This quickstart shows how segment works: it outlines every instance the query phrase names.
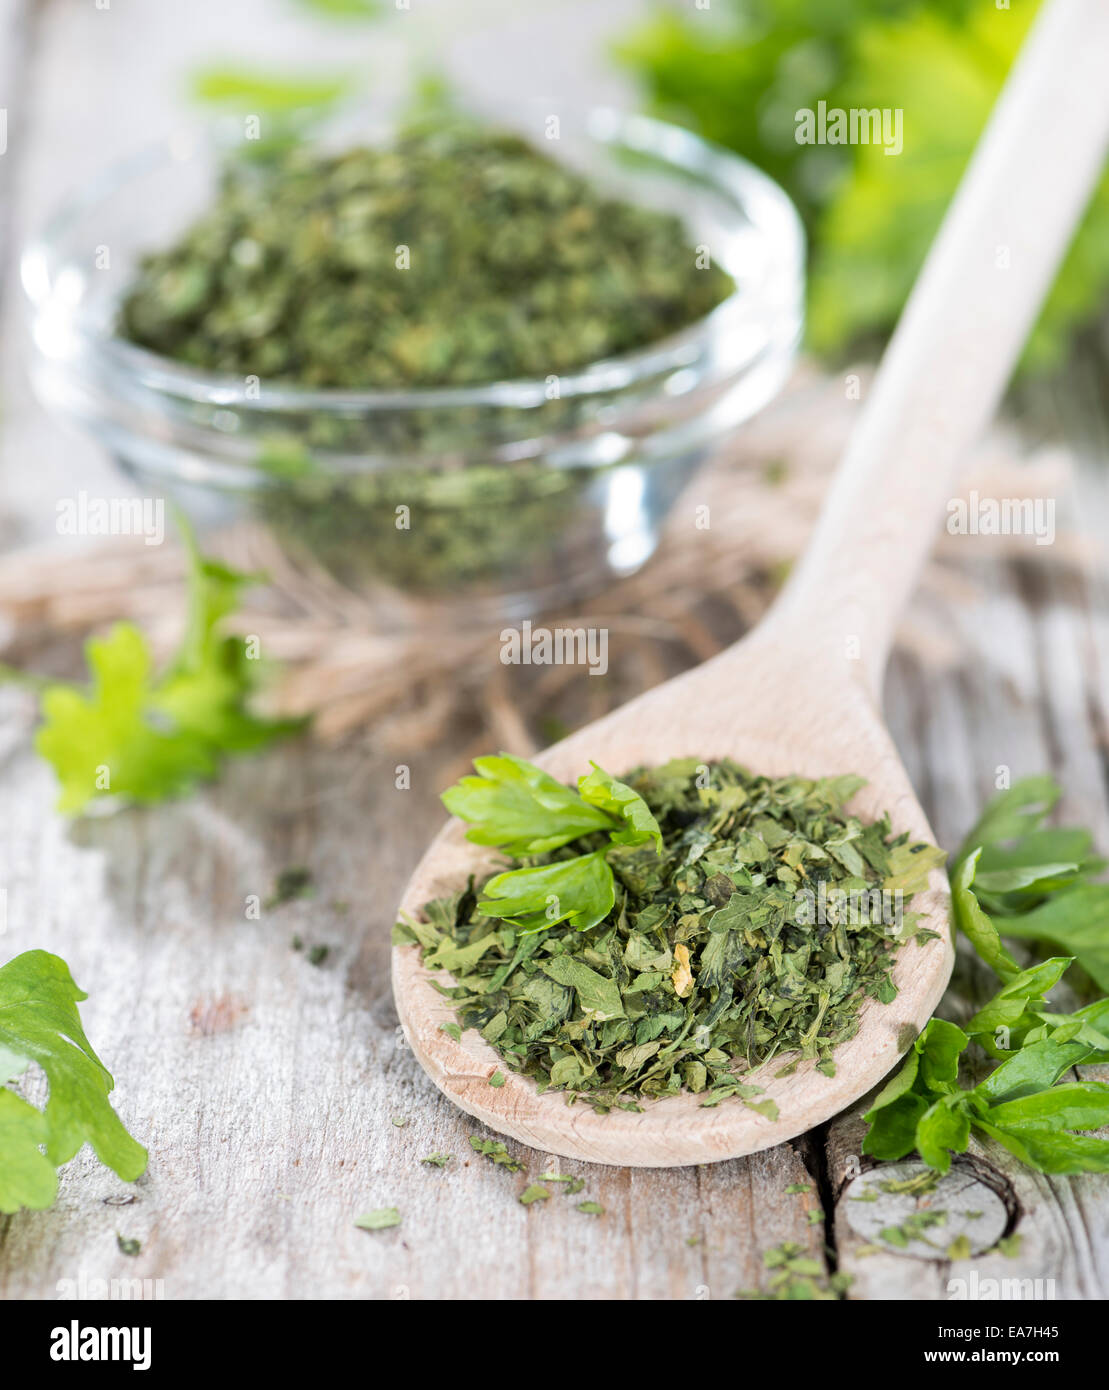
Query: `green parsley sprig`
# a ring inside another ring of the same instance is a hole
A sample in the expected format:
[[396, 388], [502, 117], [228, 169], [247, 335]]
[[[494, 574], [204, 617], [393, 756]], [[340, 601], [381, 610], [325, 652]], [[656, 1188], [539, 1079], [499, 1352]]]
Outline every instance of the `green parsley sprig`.
[[[146, 1168], [147, 1151], [129, 1135], [107, 1099], [115, 1083], [86, 1038], [76, 1005], [87, 997], [74, 982], [65, 961], [40, 949], [21, 954], [0, 968], [0, 1212], [48, 1208], [58, 1192], [56, 1169], [70, 1160], [87, 1141], [101, 1161], [125, 1181], [135, 1181]], [[5, 1083], [17, 1080], [32, 1063], [39, 1065], [49, 1081], [49, 1097], [41, 1111]]]
[[633, 789], [592, 763], [593, 771], [579, 779], [577, 793], [534, 765], [509, 754], [475, 759], [476, 776], [467, 776], [441, 795], [447, 809], [470, 825], [466, 838], [479, 845], [496, 847], [517, 858], [549, 853], [589, 834], [602, 833], [608, 842], [601, 848], [569, 859], [506, 871], [491, 878], [484, 886], [477, 911], [511, 922], [524, 936], [566, 921], [582, 932], [604, 920], [615, 902], [615, 880], [606, 856], [608, 848], [653, 843], [657, 852], [662, 850], [662, 832], [646, 803]]
[[[677, 7], [659, 6], [618, 44], [618, 56], [642, 81], [656, 110], [752, 160], [784, 186], [804, 216], [812, 250], [807, 332], [811, 348], [835, 356], [892, 329], [1038, 7], [1038, 0], [1006, 8], [1000, 23], [996, 0], [856, 0], [852, 5], [800, 4], [795, 0], [725, 0], [713, 5], [715, 22]], [[1080, 329], [1105, 311], [1109, 286], [1109, 175], [1101, 177], [1025, 351], [1022, 367], [1031, 372], [1056, 369], [1065, 359]], [[904, 146], [896, 158], [884, 141], [810, 145], [797, 140], [799, 114], [824, 102], [829, 110], [904, 111]]]
[[[1071, 966], [1078, 966], [1102, 991], [1109, 988], [1109, 884], [1092, 881], [1105, 865], [1092, 851], [1092, 836], [1082, 828], [1046, 829], [1043, 822], [1059, 798], [1059, 787], [1047, 776], [1022, 780], [992, 800], [957, 854], [951, 872], [953, 918], [980, 956], [1003, 981], [1000, 990], [963, 1028], [934, 1017], [919, 1036], [900, 1071], [885, 1085], [865, 1119], [870, 1123], [862, 1151], [880, 1159], [900, 1159], [915, 1149], [930, 1167], [946, 1173], [953, 1153], [965, 1152], [973, 1129], [999, 1142], [1026, 1165], [1045, 1173], [1109, 1172], [1109, 1141], [1084, 1132], [1109, 1124], [1109, 1085], [1061, 1080], [1068, 1070], [1083, 1063], [1109, 1063], [1109, 997], [1064, 1014], [1050, 1008], [1045, 997]], [[1001, 938], [1053, 943], [1069, 951], [1021, 970]], [[960, 1067], [972, 1042], [1000, 1064], [969, 1089], [960, 1084]]]
[[92, 681], [88, 689], [69, 683], [46, 683], [41, 689], [42, 722], [35, 736], [35, 748], [54, 768], [60, 784], [59, 811], [74, 815], [94, 801], [111, 797], [134, 803], [151, 803], [188, 792], [200, 781], [216, 776], [223, 756], [251, 752], [302, 727], [300, 720], [270, 721], [254, 716], [247, 707], [259, 664], [248, 657], [243, 639], [223, 634], [220, 624], [237, 606], [242, 589], [254, 580], [200, 554], [190, 533], [184, 532], [190, 564], [188, 616], [180, 646], [165, 671], [156, 675], [147, 639], [135, 625], [121, 621], [104, 638], [91, 638], [84, 647]]

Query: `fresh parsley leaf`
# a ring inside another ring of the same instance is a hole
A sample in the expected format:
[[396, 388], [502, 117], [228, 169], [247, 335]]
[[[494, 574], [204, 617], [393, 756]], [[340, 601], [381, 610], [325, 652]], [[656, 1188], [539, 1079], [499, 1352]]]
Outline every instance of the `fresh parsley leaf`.
[[916, 1126], [915, 1145], [923, 1161], [939, 1172], [946, 1173], [950, 1166], [952, 1152], [964, 1153], [969, 1143], [970, 1117], [961, 1096], [952, 1094], [937, 1099], [921, 1116]]
[[990, 800], [976, 823], [968, 833], [956, 857], [957, 862], [961, 862], [976, 848], [993, 846], [1016, 840], [1033, 833], [1056, 804], [1061, 791], [1049, 773], [1018, 780], [1012, 787], [998, 792]]
[[[57, 1188], [56, 1168], [69, 1161], [87, 1141], [101, 1161], [125, 1181], [133, 1181], [146, 1169], [147, 1151], [129, 1135], [107, 1099], [115, 1083], [85, 1037], [76, 1004], [87, 997], [75, 984], [64, 961], [42, 950], [33, 950], [16, 957], [0, 968], [0, 1212], [11, 1213], [23, 1207], [40, 1210], [53, 1204]], [[2, 1083], [16, 1078], [33, 1062], [45, 1072], [50, 1087], [46, 1106], [41, 1112]]]
[[143, 803], [184, 792], [197, 780], [215, 775], [217, 762], [205, 740], [183, 730], [160, 730], [149, 720], [152, 686], [149, 651], [142, 633], [130, 624], [118, 624], [106, 638], [91, 638], [84, 649], [93, 681], [88, 695], [69, 685], [52, 685], [42, 693], [43, 722], [35, 736], [35, 749], [55, 768], [60, 784], [59, 811], [74, 815], [99, 796], [118, 794]]
[[[1109, 1141], [1075, 1133], [1109, 1123], [1109, 1086], [1091, 1082], [1057, 1084], [1071, 1067], [1104, 1056], [1075, 1034], [1102, 1014], [1086, 1011], [1077, 1031], [1065, 1016], [1051, 1035], [1019, 1047], [974, 1088], [962, 1089], [958, 1083], [958, 1066], [971, 1038], [953, 1024], [933, 1018], [920, 1035], [900, 1071], [884, 1086], [865, 1118], [870, 1126], [863, 1142], [863, 1152], [887, 1160], [901, 1158], [915, 1149], [931, 1168], [946, 1173], [953, 1153], [965, 1152], [973, 1128], [1002, 1144], [1026, 1164], [1048, 1174], [1109, 1170]], [[1057, 960], [1018, 975], [974, 1019], [995, 1017], [1012, 999], [1028, 1004], [1035, 990], [1057, 978], [1066, 962]]]
[[915, 1046], [920, 1056], [919, 1079], [930, 1092], [952, 1092], [957, 1089], [959, 1058], [969, 1043], [965, 1033], [955, 1025], [942, 1019], [933, 1018]]
[[1090, 1059], [1090, 1049], [1080, 1041], [1063, 1041], [1050, 1037], [1023, 1047], [1003, 1062], [974, 1088], [974, 1094], [990, 1103], [1020, 1098], [1051, 1087], [1071, 1068]]
[[641, 796], [625, 783], [613, 778], [596, 763], [592, 763], [593, 772], [579, 780], [579, 792], [585, 801], [600, 808], [624, 824], [624, 829], [612, 831], [610, 836], [612, 844], [635, 845], [652, 841], [657, 852], [661, 853], [663, 849], [662, 833], [656, 819]]
[[1001, 1144], [1022, 1162], [1040, 1172], [1052, 1174], [1073, 1174], [1081, 1172], [1109, 1172], [1109, 1141], [1090, 1136], [1056, 1131], [1050, 1128], [1005, 1128], [982, 1120], [977, 1122], [977, 1127]]
[[1010, 978], [996, 996], [969, 1020], [965, 1029], [991, 1056], [1003, 1058], [1023, 1045], [1033, 1030], [1042, 1030], [1046, 994], [1059, 980], [1072, 962], [1072, 957], [1053, 957], [1029, 968]]
[[13, 1213], [23, 1207], [36, 1210], [44, 1209], [52, 1205], [58, 1190], [55, 1166], [42, 1150], [48, 1139], [48, 1128], [44, 1115], [10, 1089], [0, 1088], [0, 1212]]
[[1008, 855], [1005, 850], [996, 849], [990, 854], [983, 852], [975, 876], [975, 890], [979, 899], [988, 909], [993, 901], [1015, 894], [1038, 896], [1055, 891], [1071, 883], [1083, 868], [1078, 860], [1061, 861], [1039, 860], [1026, 864], [1006, 863], [998, 867], [991, 867], [1000, 859], [1013, 858], [1019, 852], [1027, 856], [1035, 854], [1035, 848], [1022, 846], [1020, 850]]
[[1003, 979], [1008, 979], [1019, 972], [1019, 966], [1005, 947], [996, 926], [982, 910], [972, 889], [976, 869], [981, 850], [976, 848], [967, 858], [957, 863], [951, 877], [952, 911], [957, 929], [962, 931], [982, 959]]
[[1039, 1129], [1083, 1131], [1097, 1129], [1109, 1123], [1109, 1087], [1095, 1083], [1076, 1083], [1057, 1086], [993, 1106], [990, 1120], [999, 1127], [1009, 1130]]
[[999, 928], [1007, 936], [1028, 940], [1049, 942], [1072, 954], [1078, 964], [1104, 992], [1109, 992], [1109, 884], [1078, 884], [1055, 894], [1025, 915], [1006, 917], [1000, 921]]
[[1093, 1053], [1109, 1053], [1109, 998], [1103, 998], [1071, 1014], [1059, 1014], [1043, 1010], [1036, 1012], [1041, 1024], [1039, 1029], [1028, 1034], [1027, 1041], [1039, 1041], [1041, 1037], [1051, 1036], [1058, 1041], [1076, 1041], [1084, 1043]]
[[[597, 831], [607, 834], [610, 846], [636, 846], [650, 842], [661, 852], [663, 839], [657, 821], [640, 795], [593, 763], [593, 772], [580, 778], [577, 793], [526, 760], [506, 754], [474, 760], [478, 776], [467, 776], [441, 796], [449, 811], [471, 824], [466, 836], [476, 844], [495, 846], [516, 857], [544, 854]], [[615, 902], [615, 881], [603, 849], [546, 865], [509, 870], [486, 882], [478, 911], [512, 922], [527, 935], [566, 921], [582, 932], [604, 920]]]
[[604, 920], [615, 902], [615, 886], [612, 872], [605, 860], [603, 851], [535, 867], [508, 871], [488, 880], [476, 910], [490, 916], [512, 920], [524, 934], [539, 931], [564, 921], [583, 931]]
[[179, 649], [164, 675], [155, 677], [145, 636], [131, 623], [118, 623], [105, 638], [91, 638], [85, 648], [92, 679], [88, 693], [70, 684], [49, 684], [42, 696], [43, 722], [35, 736], [35, 748], [55, 768], [61, 787], [58, 809], [69, 814], [79, 813], [93, 800], [112, 797], [145, 804], [186, 793], [199, 781], [216, 776], [223, 755], [249, 752], [302, 726], [299, 721], [268, 721], [255, 718], [245, 704], [254, 683], [254, 668], [240, 639], [221, 635], [218, 624], [233, 610], [248, 578], [200, 555], [189, 537], [190, 591], [186, 629]]
[[[969, 1043], [967, 1035], [953, 1024], [933, 1017], [916, 1040], [900, 1070], [887, 1082], [864, 1117], [870, 1126], [863, 1144], [863, 1152], [884, 1160], [900, 1159], [917, 1148], [918, 1130], [938, 1098], [956, 1093], [959, 1058]], [[934, 1145], [938, 1142], [938, 1119], [932, 1118], [923, 1142]]]
[[1105, 868], [1105, 861], [1092, 853], [1092, 836], [1082, 828], [1047, 829], [1040, 824], [1059, 799], [1059, 788], [1049, 775], [1024, 779], [992, 799], [960, 849], [951, 875], [953, 916], [982, 958], [1006, 980], [1019, 973], [1019, 968], [1000, 940], [1004, 937], [1050, 943], [1068, 953], [1102, 991], [1109, 992], [1109, 884], [1090, 881]]
[[[822, 351], [837, 352], [866, 333], [887, 330], [897, 318], [1019, 45], [1027, 15], [1022, 11], [1017, 25], [997, 25], [993, 0], [972, 0], [961, 15], [948, 20], [924, 5], [889, 22], [873, 19], [855, 36], [837, 106], [904, 110], [905, 139], [899, 154], [890, 159], [882, 142], [852, 148], [845, 175], [830, 192], [815, 220], [814, 279], [810, 303], [812, 342]], [[869, 219], [866, 226], [851, 223], [860, 216]], [[864, 266], [881, 269], [867, 278]]]
[[[897, 158], [887, 158], [880, 142], [853, 147], [849, 174], [834, 189], [815, 227], [814, 278], [810, 307], [812, 343], [821, 350], [841, 351], [844, 343], [874, 330], [884, 331], [895, 321], [1038, 7], [1033, 3], [1012, 9], [1012, 23], [998, 24], [995, 0], [971, 0], [962, 14], [940, 15], [926, 6], [898, 21], [861, 26], [839, 102], [844, 108], [904, 108], [905, 146]], [[1033, 369], [1057, 366], [1069, 336], [1103, 306], [1109, 281], [1109, 248], [1106, 231], [1109, 208], [1109, 180], [1103, 179], [1091, 200], [1024, 352], [1024, 365]]]
[[237, 608], [243, 588], [255, 581], [252, 576], [241, 574], [200, 554], [191, 536], [185, 532], [189, 560], [189, 598], [186, 625], [179, 648], [153, 695], [153, 708], [179, 728], [193, 732], [210, 743], [231, 751], [248, 751], [268, 741], [273, 726], [250, 715], [243, 706], [243, 697], [252, 685], [256, 663], [249, 660], [243, 640], [222, 635], [218, 625]]
[[[917, 1127], [929, 1108], [928, 1101], [912, 1087], [896, 1100], [883, 1103], [880, 1096], [864, 1117], [869, 1126], [863, 1142], [863, 1152], [881, 1160], [894, 1161], [912, 1152], [916, 1146]], [[909, 1062], [901, 1070], [908, 1070]]]
[[514, 856], [545, 853], [595, 831], [612, 829], [613, 821], [606, 811], [585, 802], [580, 795], [531, 763], [509, 754], [474, 759], [479, 776], [466, 776], [442, 794], [442, 800], [449, 811], [471, 825], [466, 837], [478, 845], [495, 846]]

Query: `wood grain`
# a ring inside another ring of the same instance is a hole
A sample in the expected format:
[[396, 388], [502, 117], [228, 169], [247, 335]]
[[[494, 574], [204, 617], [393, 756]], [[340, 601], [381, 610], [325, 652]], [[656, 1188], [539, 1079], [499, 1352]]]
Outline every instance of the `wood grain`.
[[[824, 1259], [823, 1230], [806, 1219], [821, 1194], [785, 1195], [785, 1186], [819, 1177], [830, 1204], [862, 1136], [844, 1121], [752, 1157], [687, 1169], [623, 1169], [560, 1161], [587, 1182], [581, 1194], [522, 1208], [516, 1197], [551, 1161], [508, 1141], [527, 1171], [512, 1175], [472, 1152], [469, 1136], [485, 1131], [439, 1095], [401, 1039], [388, 985], [391, 910], [422, 846], [441, 821], [436, 792], [456, 768], [459, 743], [412, 763], [413, 791], [394, 790], [394, 762], [367, 739], [339, 757], [302, 744], [232, 768], [220, 784], [187, 803], [69, 827], [54, 816], [52, 777], [26, 748], [33, 712], [24, 697], [3, 688], [0, 700], [0, 884], [8, 889], [8, 924], [0, 959], [37, 946], [63, 953], [90, 997], [83, 1010], [90, 1036], [117, 1078], [116, 1103], [129, 1126], [152, 1149], [149, 1173], [131, 1189], [82, 1153], [65, 1169], [55, 1209], [0, 1219], [0, 1298], [58, 1298], [60, 1281], [149, 1278], [166, 1298], [725, 1298], [760, 1281], [762, 1251], [790, 1239]], [[997, 563], [977, 601], [936, 611], [966, 659], [947, 673], [896, 660], [885, 703], [894, 740], [941, 844], [955, 846], [1006, 763], [1016, 775], [1052, 768], [1068, 782], [1068, 814], [1088, 815], [1109, 850], [1109, 803], [1103, 778], [1109, 659], [1105, 568], [1090, 592], [1051, 594], [1047, 612], [1027, 593], [1027, 570]], [[90, 171], [157, 133], [188, 67], [205, 53], [253, 52], [261, 65], [287, 49], [292, 7], [197, 0], [185, 7], [116, 0], [106, 13], [81, 0], [29, 4], [0, 0], [0, 18], [34, 41], [28, 48], [0, 42], [0, 84], [21, 77], [19, 165], [0, 156], [5, 214], [23, 231]], [[1013, 1182], [1026, 1239], [1023, 1262], [1004, 1261], [1002, 1273], [1056, 1278], [1061, 1298], [1109, 1297], [1109, 1196], [1101, 1178], [1042, 1179], [1010, 1169], [991, 1147], [981, 1157]], [[2, 521], [32, 532], [51, 524], [56, 496], [110, 475], [97, 451], [43, 418], [26, 393], [15, 310], [9, 295], [3, 316]], [[575, 80], [592, 81], [598, 60], [574, 45], [594, 42], [599, 6], [537, 7], [546, 95], [572, 100]], [[946, 1298], [943, 1263], [891, 1256], [856, 1260], [836, 1218], [840, 1263], [856, 1275], [855, 1297]], [[483, 80], [511, 37], [509, 84], [527, 89], [530, 15], [515, 1], [482, 9], [487, 28], [465, 38], [465, 66]], [[295, 863], [313, 868], [317, 896], [247, 919], [246, 896], [269, 895], [276, 872]], [[370, 34], [362, 47], [345, 32], [328, 38], [320, 62], [360, 62], [390, 80], [398, 43]], [[1084, 480], [1079, 519], [1100, 546], [1109, 526], [1104, 466]], [[395, 1203], [403, 1214], [399, 1229], [369, 1234], [351, 1225], [359, 1211]], [[318, 969], [290, 946], [293, 934], [332, 950]], [[1109, 437], [1102, 403], [1085, 420], [1095, 437]], [[144, 1242], [139, 1257], [120, 1255], [116, 1232]], [[419, 1163], [434, 1151], [455, 1155], [442, 1172]], [[575, 1210], [587, 1196], [605, 1205], [601, 1218]], [[1075, 419], [1074, 401], [1061, 401], [1059, 419]]]

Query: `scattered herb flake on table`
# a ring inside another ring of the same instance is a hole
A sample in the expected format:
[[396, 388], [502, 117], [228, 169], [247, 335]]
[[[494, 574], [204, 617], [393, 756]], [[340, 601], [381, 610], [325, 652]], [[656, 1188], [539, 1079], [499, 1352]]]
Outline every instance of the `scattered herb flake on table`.
[[354, 1223], [357, 1228], [373, 1231], [388, 1229], [401, 1225], [401, 1216], [399, 1210], [394, 1207], [387, 1207], [366, 1212], [358, 1216]]
[[822, 1262], [809, 1255], [804, 1247], [794, 1242], [786, 1242], [763, 1253], [763, 1263], [769, 1275], [766, 1288], [739, 1290], [733, 1295], [738, 1299], [760, 1301], [836, 1301], [844, 1298], [853, 1280], [851, 1275], [843, 1273], [828, 1274]]
[[524, 1170], [526, 1164], [511, 1156], [503, 1142], [490, 1139], [483, 1139], [476, 1135], [470, 1137], [470, 1143], [475, 1152], [486, 1158], [496, 1166], [500, 1166], [511, 1172], [519, 1172]]
[[314, 891], [312, 872], [302, 865], [281, 870], [277, 876], [272, 893], [263, 906], [273, 908], [301, 898], [311, 896]]

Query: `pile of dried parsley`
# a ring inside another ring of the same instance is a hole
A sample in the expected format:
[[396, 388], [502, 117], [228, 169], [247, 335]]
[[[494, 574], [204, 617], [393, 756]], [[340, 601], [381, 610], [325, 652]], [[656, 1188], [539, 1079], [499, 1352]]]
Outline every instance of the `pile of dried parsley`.
[[[612, 780], [599, 767], [572, 792], [528, 763], [506, 756], [477, 760], [477, 772], [444, 795], [449, 808], [471, 823], [470, 839], [501, 847], [526, 866], [425, 906], [424, 920], [399, 923], [394, 940], [420, 943], [426, 965], [452, 972], [456, 985], [439, 987], [454, 1001], [461, 1027], [476, 1028], [513, 1069], [534, 1079], [540, 1089], [562, 1088], [606, 1109], [689, 1089], [713, 1105], [730, 1094], [772, 1114], [747, 1075], [774, 1057], [790, 1054], [783, 1071], [807, 1057], [831, 1076], [834, 1049], [857, 1031], [860, 1006], [869, 997], [888, 1004], [897, 993], [890, 974], [892, 952], [908, 940], [934, 937], [903, 909], [944, 857], [937, 848], [891, 835], [887, 818], [867, 825], [842, 809], [862, 783], [858, 777], [768, 779], [727, 761], [704, 765], [688, 758]], [[899, 908], [895, 915], [861, 910], [850, 894], [882, 895]], [[550, 852], [520, 852], [553, 841]]]
[[335, 155], [304, 147], [287, 150], [270, 163], [242, 161], [227, 170], [214, 204], [173, 247], [147, 257], [121, 308], [120, 329], [125, 337], [153, 351], [204, 369], [322, 387], [391, 389], [476, 384], [507, 378], [557, 376], [604, 357], [650, 344], [700, 318], [733, 290], [731, 278], [715, 266], [700, 267], [679, 218], [607, 197], [589, 181], [510, 134], [452, 120], [408, 129], [391, 148], [357, 148]]

